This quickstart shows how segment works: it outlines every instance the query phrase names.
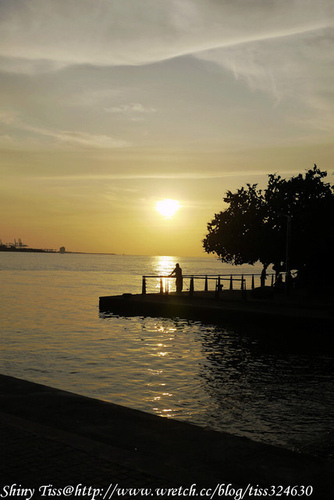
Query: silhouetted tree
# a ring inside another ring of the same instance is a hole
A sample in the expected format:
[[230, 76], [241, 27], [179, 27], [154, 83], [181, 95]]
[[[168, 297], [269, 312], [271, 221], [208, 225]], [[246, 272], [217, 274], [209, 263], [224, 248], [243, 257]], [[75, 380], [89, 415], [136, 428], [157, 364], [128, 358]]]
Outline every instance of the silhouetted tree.
[[270, 174], [267, 187], [264, 191], [257, 189], [257, 184], [248, 184], [235, 192], [227, 191], [224, 201], [230, 205], [227, 209], [215, 215], [214, 219], [207, 225], [208, 233], [203, 242], [206, 253], [216, 253], [223, 262], [239, 265], [246, 263], [251, 264], [260, 261], [265, 268], [272, 263], [277, 271], [286, 267], [287, 221], [291, 220], [291, 234], [289, 254], [291, 267], [308, 276], [308, 280], [321, 284], [325, 266], [331, 265], [331, 260], [334, 253], [334, 187], [322, 180], [328, 175], [315, 165], [313, 169], [308, 170], [304, 176], [300, 174], [287, 180], [275, 174]]

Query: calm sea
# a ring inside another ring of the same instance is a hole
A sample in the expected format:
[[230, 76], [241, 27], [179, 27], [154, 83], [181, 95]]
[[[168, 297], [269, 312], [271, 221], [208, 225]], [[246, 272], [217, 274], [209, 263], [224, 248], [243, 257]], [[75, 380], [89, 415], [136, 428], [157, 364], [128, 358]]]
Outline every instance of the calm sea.
[[[321, 340], [315, 331], [312, 347], [296, 349], [281, 332], [285, 341], [270, 340], [270, 326], [261, 325], [262, 335], [177, 319], [108, 316], [99, 314], [98, 296], [141, 292], [141, 275], [168, 274], [178, 261], [186, 274], [211, 274], [236, 271], [214, 259], [200, 258], [114, 256], [110, 255], [0, 253], [0, 258], [0, 303], [1, 351], [0, 372], [6, 374], [153, 413], [157, 415], [186, 421], [264, 442], [331, 458], [334, 444], [334, 371], [333, 354], [321, 345]], [[243, 272], [252, 272], [251, 268], [244, 268]], [[158, 282], [152, 283], [151, 287], [159, 287]]]

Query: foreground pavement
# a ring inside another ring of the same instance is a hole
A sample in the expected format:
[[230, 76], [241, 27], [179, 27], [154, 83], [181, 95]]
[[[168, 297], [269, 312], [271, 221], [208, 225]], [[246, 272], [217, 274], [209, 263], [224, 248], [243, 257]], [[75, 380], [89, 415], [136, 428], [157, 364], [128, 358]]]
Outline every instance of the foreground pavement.
[[184, 498], [188, 497], [209, 498], [288, 498], [292, 497], [328, 500], [333, 499], [334, 483], [334, 462], [292, 452], [223, 433], [168, 419], [11, 377], [0, 375], [0, 399], [1, 403], [0, 422], [1, 451], [0, 472], [0, 498], [97, 498], [105, 500], [113, 498]]

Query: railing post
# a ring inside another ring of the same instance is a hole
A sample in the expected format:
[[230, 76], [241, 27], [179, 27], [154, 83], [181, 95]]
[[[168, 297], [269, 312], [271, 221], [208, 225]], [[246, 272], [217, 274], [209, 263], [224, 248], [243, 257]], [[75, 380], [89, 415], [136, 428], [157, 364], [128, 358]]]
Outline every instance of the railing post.
[[245, 300], [247, 299], [246, 288], [246, 281], [243, 276], [242, 274], [241, 286], [242, 294], [242, 299]]
[[194, 278], [192, 277], [190, 278], [190, 282], [189, 295], [192, 296], [193, 296], [194, 292]]
[[206, 275], [205, 278], [205, 284], [204, 291], [207, 292], [208, 290], [208, 279]]
[[252, 273], [252, 291], [255, 287], [254, 282], [254, 276]]
[[145, 295], [146, 293], [146, 278], [144, 275], [142, 278], [142, 294]]
[[233, 278], [231, 273], [230, 278], [230, 290], [233, 290]]
[[216, 281], [215, 294], [215, 298], [217, 299], [219, 298], [220, 282], [220, 278], [219, 275]]
[[160, 294], [163, 294], [163, 278], [160, 278]]

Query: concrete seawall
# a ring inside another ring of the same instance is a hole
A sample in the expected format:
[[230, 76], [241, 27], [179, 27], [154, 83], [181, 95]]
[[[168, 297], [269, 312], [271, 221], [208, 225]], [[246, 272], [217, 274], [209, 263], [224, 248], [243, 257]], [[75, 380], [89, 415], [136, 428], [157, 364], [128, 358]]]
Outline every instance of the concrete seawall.
[[[111, 463], [126, 468], [140, 474], [146, 474], [162, 484], [172, 487], [195, 484], [210, 488], [222, 483], [242, 487], [249, 485], [256, 487], [311, 485], [314, 491], [310, 498], [325, 500], [332, 498], [334, 483], [334, 463], [310, 456], [299, 454], [283, 449], [255, 442], [225, 433], [202, 428], [189, 424], [156, 416], [135, 410], [7, 376], [0, 375], [0, 391], [1, 405], [0, 422], [7, 427], [12, 426], [30, 431], [36, 438], [29, 441], [29, 453], [24, 455], [24, 462], [19, 469], [17, 453], [11, 457], [11, 449], [7, 450], [7, 460], [0, 466], [9, 469], [11, 462], [18, 468], [17, 481], [22, 481], [22, 474], [40, 451], [42, 437], [56, 441], [59, 447], [86, 449], [87, 462], [93, 467], [94, 461], [105, 457], [108, 482], [113, 482]], [[59, 470], [60, 477], [65, 477], [72, 464], [63, 459], [57, 466], [64, 471]], [[51, 473], [50, 465], [41, 480], [46, 481]], [[7, 484], [6, 477], [2, 475], [2, 483]], [[123, 486], [132, 487], [139, 486], [132, 483]]]

